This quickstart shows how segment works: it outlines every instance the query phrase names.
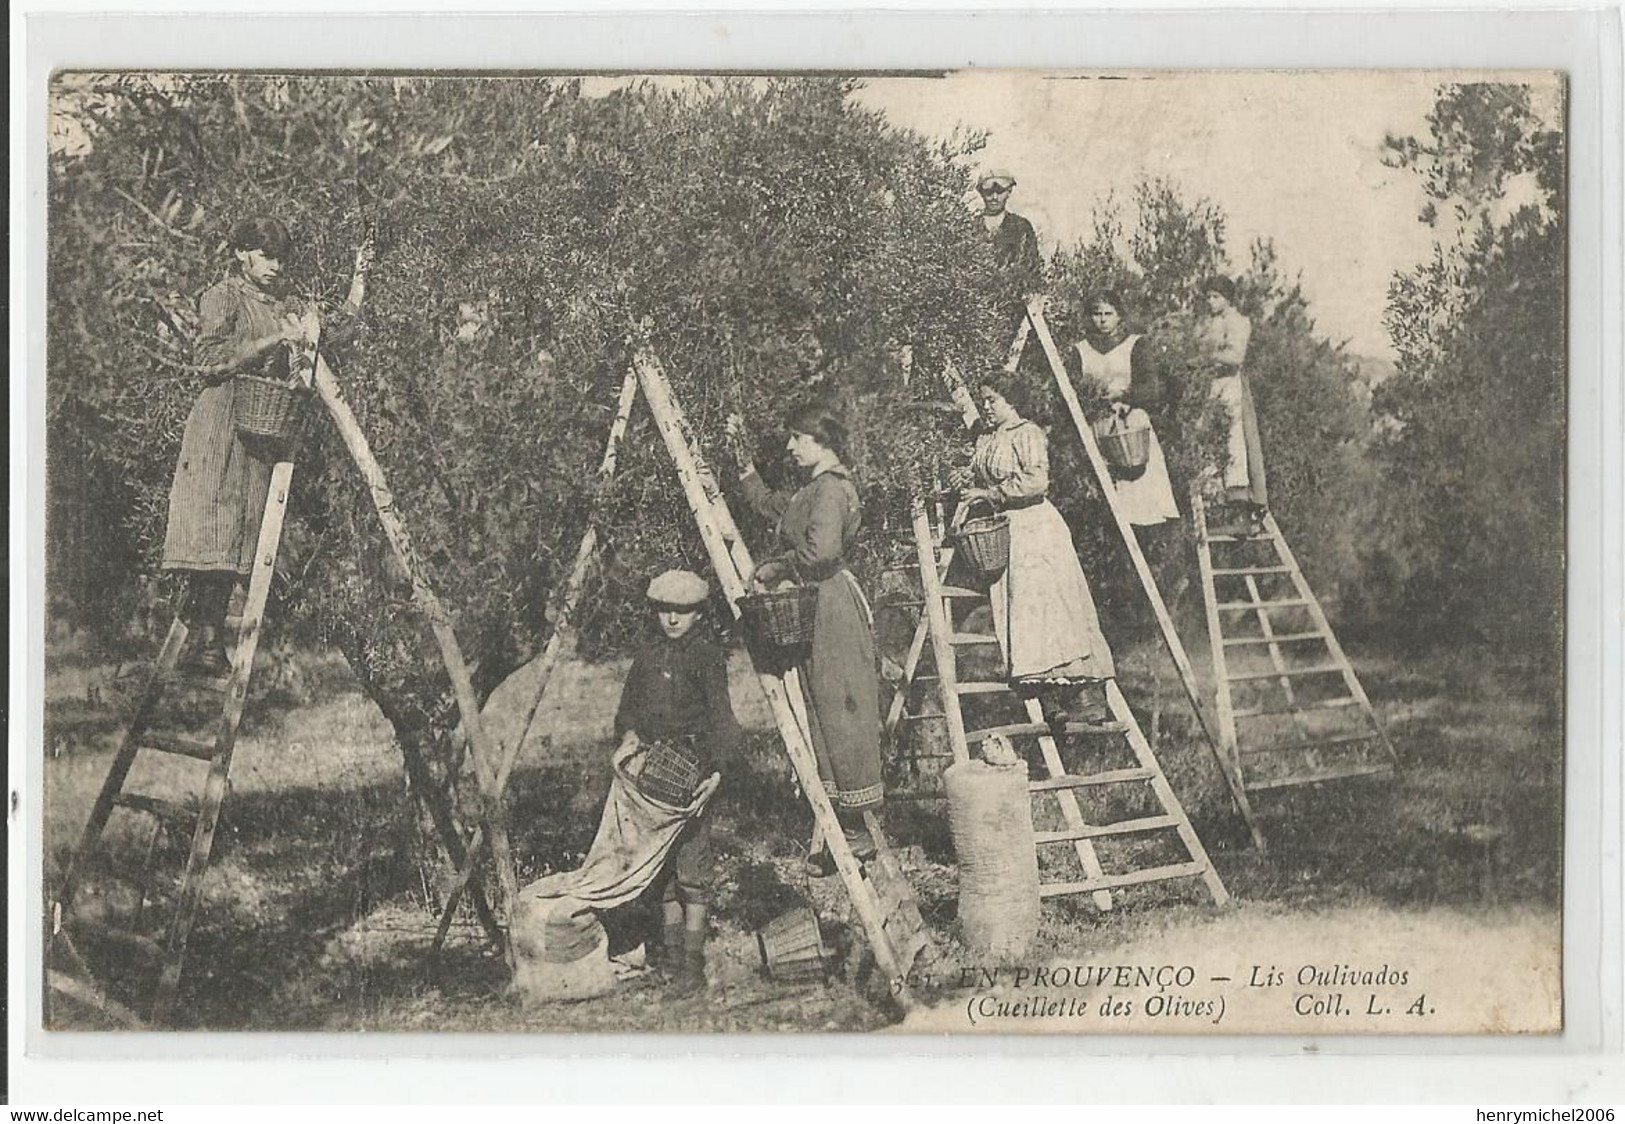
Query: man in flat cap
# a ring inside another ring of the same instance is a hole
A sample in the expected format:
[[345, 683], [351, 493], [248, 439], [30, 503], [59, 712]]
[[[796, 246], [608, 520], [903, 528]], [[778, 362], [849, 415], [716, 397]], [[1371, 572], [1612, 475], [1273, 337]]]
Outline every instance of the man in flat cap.
[[[727, 773], [741, 740], [741, 730], [731, 705], [725, 655], [708, 628], [699, 623], [710, 593], [706, 580], [691, 571], [674, 569], [663, 572], [649, 583], [647, 594], [659, 633], [633, 657], [613, 726], [620, 742], [614, 759], [624, 763], [659, 740], [697, 763], [699, 776]], [[650, 888], [662, 901], [663, 924], [645, 943], [653, 966], [663, 969], [675, 995], [691, 995], [706, 988], [705, 955], [709, 902], [716, 869], [711, 851], [712, 802], [684, 828], [666, 866]]]
[[1018, 291], [1015, 295], [1024, 297], [1041, 289], [1043, 268], [1034, 227], [1029, 220], [1006, 209], [1010, 195], [1017, 181], [1008, 171], [996, 170], [984, 174], [978, 182], [977, 189], [983, 200], [982, 222], [992, 246], [995, 259], [1001, 269], [1011, 274]]

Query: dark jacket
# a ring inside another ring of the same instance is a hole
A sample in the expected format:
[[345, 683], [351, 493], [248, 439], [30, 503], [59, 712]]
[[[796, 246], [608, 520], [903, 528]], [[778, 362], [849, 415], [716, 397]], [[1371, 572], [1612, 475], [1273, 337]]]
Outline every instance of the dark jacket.
[[704, 768], [725, 770], [737, 750], [742, 733], [730, 702], [726, 657], [703, 624], [697, 624], [686, 636], [674, 641], [660, 635], [637, 652], [625, 682], [614, 724], [617, 739], [631, 729], [644, 741], [694, 735], [693, 748]]
[[1029, 220], [1012, 212], [1006, 212], [1003, 221], [991, 239], [995, 260], [1001, 269], [1014, 272], [1024, 284], [1037, 284], [1042, 278], [1043, 266], [1034, 227]]

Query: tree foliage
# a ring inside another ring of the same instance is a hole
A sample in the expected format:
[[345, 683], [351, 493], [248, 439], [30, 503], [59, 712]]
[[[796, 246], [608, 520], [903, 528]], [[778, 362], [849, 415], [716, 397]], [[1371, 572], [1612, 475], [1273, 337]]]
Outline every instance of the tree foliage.
[[[80, 121], [89, 143], [53, 156], [50, 181], [49, 472], [52, 590], [86, 622], [122, 622], [154, 580], [168, 485], [183, 419], [200, 385], [186, 355], [189, 309], [226, 268], [223, 235], [242, 216], [276, 215], [296, 234], [295, 286], [328, 307], [344, 293], [352, 251], [367, 236], [379, 245], [362, 334], [329, 355], [376, 453], [486, 692], [547, 638], [546, 601], [591, 519], [597, 519], [610, 551], [580, 621], [589, 651], [616, 651], [642, 624], [641, 584], [652, 569], [704, 559], [669, 464], [646, 420], [635, 422], [612, 486], [592, 483], [637, 326], [645, 324], [703, 443], [718, 450], [724, 413], [742, 410], [768, 449], [787, 406], [828, 394], [850, 409], [859, 480], [877, 517], [893, 508], [909, 475], [943, 453], [949, 439], [920, 423], [910, 399], [938, 395], [943, 364], [976, 370], [998, 351], [990, 255], [965, 201], [977, 138], [932, 143], [856, 106], [844, 79], [706, 80], [677, 90], [637, 83], [589, 98], [578, 80], [69, 75], [58, 77], [57, 102]], [[430, 738], [450, 726], [450, 694], [355, 473], [327, 425], [315, 423], [300, 456], [277, 620], [293, 620], [340, 647], [399, 733]]]
[[[1095, 214], [1091, 236], [1056, 255], [1053, 322], [1064, 346], [1081, 335], [1088, 295], [1106, 289], [1117, 289], [1125, 299], [1129, 331], [1144, 333], [1172, 390], [1159, 432], [1182, 510], [1188, 485], [1205, 466], [1223, 461], [1228, 426], [1222, 408], [1210, 400], [1211, 360], [1197, 334], [1202, 283], [1218, 273], [1236, 278], [1238, 306], [1254, 323], [1247, 365], [1253, 385], [1268, 472], [1271, 502], [1322, 594], [1335, 597], [1354, 545], [1344, 517], [1364, 484], [1360, 466], [1369, 425], [1355, 365], [1340, 346], [1319, 333], [1300, 285], [1282, 274], [1272, 242], [1260, 240], [1251, 245], [1246, 266], [1239, 270], [1229, 254], [1224, 211], [1210, 199], [1188, 197], [1177, 184], [1156, 178], [1139, 183], [1128, 206], [1111, 199]], [[1059, 488], [1084, 547], [1090, 576], [1109, 602], [1136, 604], [1144, 600], [1117, 546], [1117, 532], [1105, 512], [1063, 410], [1052, 398], [1048, 416], [1065, 439], [1056, 442], [1066, 484]], [[1166, 536], [1154, 543], [1153, 560], [1163, 582], [1177, 584], [1194, 566], [1187, 519], [1184, 536]], [[1048, 371], [1034, 368], [1028, 377], [1047, 380]]]
[[1420, 640], [1479, 640], [1551, 661], [1561, 657], [1566, 423], [1564, 155], [1561, 131], [1536, 115], [1526, 86], [1500, 83], [1441, 86], [1425, 138], [1389, 138], [1390, 163], [1418, 173], [1429, 200], [1418, 218], [1439, 232], [1430, 259], [1393, 279], [1386, 320], [1399, 357], [1397, 374], [1379, 387], [1374, 403], [1386, 421], [1381, 456], [1391, 501], [1382, 551], [1373, 561], [1412, 638]]

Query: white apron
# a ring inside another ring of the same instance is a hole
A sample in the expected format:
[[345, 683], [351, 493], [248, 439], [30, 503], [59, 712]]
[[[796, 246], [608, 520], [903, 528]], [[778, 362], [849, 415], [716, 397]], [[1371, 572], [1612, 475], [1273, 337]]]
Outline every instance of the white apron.
[[[1180, 518], [1160, 442], [1144, 409], [1133, 409], [1126, 419], [1129, 428], [1151, 428], [1148, 459], [1144, 472], [1135, 479], [1112, 479], [1116, 503], [1130, 523], [1137, 525], [1153, 525]], [[1115, 400], [1127, 393], [1132, 379], [1131, 365], [1133, 349], [1140, 336], [1130, 335], [1106, 353], [1099, 352], [1084, 340], [1075, 344], [1084, 376], [1102, 385], [1107, 395]], [[1107, 431], [1113, 419], [1104, 418], [1093, 424], [1097, 440]]]

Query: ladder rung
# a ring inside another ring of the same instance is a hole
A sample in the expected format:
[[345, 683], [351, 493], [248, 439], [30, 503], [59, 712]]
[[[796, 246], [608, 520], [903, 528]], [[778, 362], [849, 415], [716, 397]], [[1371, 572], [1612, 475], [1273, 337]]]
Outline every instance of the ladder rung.
[[1293, 706], [1265, 707], [1237, 710], [1233, 711], [1233, 717], [1237, 719], [1294, 714], [1323, 710], [1338, 709], [1358, 705], [1358, 700], [1352, 696], [1344, 696], [1326, 700], [1320, 700]]
[[143, 739], [143, 746], [163, 752], [189, 757], [204, 761], [213, 761], [216, 755], [216, 749], [214, 744], [191, 738], [153, 733], [147, 733]]
[[1240, 746], [1240, 752], [1251, 755], [1276, 754], [1298, 752], [1378, 740], [1379, 736], [1374, 730], [1332, 736], [1313, 741], [1299, 742], [1278, 745], [1256, 746]]
[[1158, 881], [1200, 876], [1206, 873], [1208, 867], [1203, 863], [1189, 862], [1145, 869], [1133, 872], [1077, 881], [1053, 883], [1039, 887], [1041, 898], [1106, 890]]
[[1343, 664], [1327, 664], [1302, 667], [1292, 667], [1262, 671], [1252, 671], [1226, 675], [1227, 681], [1234, 682], [1298, 677], [1318, 674], [1341, 673], [1346, 669]]
[[941, 720], [947, 717], [945, 713], [941, 712], [921, 712], [919, 713], [906, 713], [899, 718], [899, 722], [934, 720]]
[[148, 887], [154, 880], [152, 868], [131, 862], [126, 852], [116, 853], [107, 847], [104, 842], [87, 853], [84, 860], [87, 867], [93, 869], [96, 874], [135, 887]]
[[1252, 601], [1224, 602], [1217, 605], [1217, 609], [1232, 611], [1267, 609], [1282, 607], [1306, 606], [1312, 603], [1308, 598], [1288, 598], [1271, 601]]
[[965, 633], [955, 633], [950, 636], [950, 643], [956, 646], [983, 646], [1000, 644], [998, 638], [991, 634]]
[[1273, 777], [1246, 784], [1247, 791], [1256, 791], [1319, 783], [1364, 776], [1389, 775], [1393, 772], [1391, 764], [1383, 762], [1332, 768], [1309, 774], [1295, 774], [1283, 777]]
[[1052, 732], [1048, 724], [1036, 723], [1020, 723], [987, 728], [966, 732], [966, 740], [968, 744], [975, 744], [996, 735], [1011, 737], [1035, 735], [1046, 735]]
[[1155, 776], [1153, 769], [1136, 767], [1085, 775], [1073, 775], [1065, 774], [1029, 782], [1029, 792], [1037, 792], [1149, 780]]
[[136, 951], [155, 960], [164, 959], [164, 950], [160, 943], [146, 936], [103, 923], [74, 918], [69, 920], [68, 927], [76, 934], [106, 943], [119, 945]]
[[1261, 566], [1226, 568], [1212, 568], [1211, 573], [1216, 576], [1238, 576], [1292, 573], [1291, 567], [1280, 565], [1274, 566]]
[[1035, 843], [1040, 844], [1059, 843], [1110, 836], [1152, 831], [1179, 826], [1180, 818], [1170, 815], [1160, 815], [1096, 826], [1086, 826], [1058, 831], [1035, 833]]
[[962, 587], [943, 585], [941, 589], [941, 595], [946, 598], [961, 599], [973, 599], [985, 601], [989, 598], [987, 593]]
[[1283, 633], [1270, 637], [1252, 636], [1229, 638], [1223, 638], [1224, 645], [1248, 645], [1273, 644], [1314, 640], [1324, 640], [1324, 634], [1319, 632]]
[[960, 695], [1011, 693], [1011, 689], [1009, 685], [1003, 682], [983, 681], [973, 681], [956, 684], [956, 693]]
[[195, 823], [196, 811], [176, 802], [143, 794], [133, 793], [120, 793], [115, 799], [114, 805], [153, 816], [167, 824], [172, 823], [183, 825]]
[[1067, 735], [1098, 736], [1112, 736], [1126, 734], [1129, 729], [1128, 724], [1115, 720], [1094, 723], [1078, 722], [1067, 722], [1063, 728], [1063, 733]]

